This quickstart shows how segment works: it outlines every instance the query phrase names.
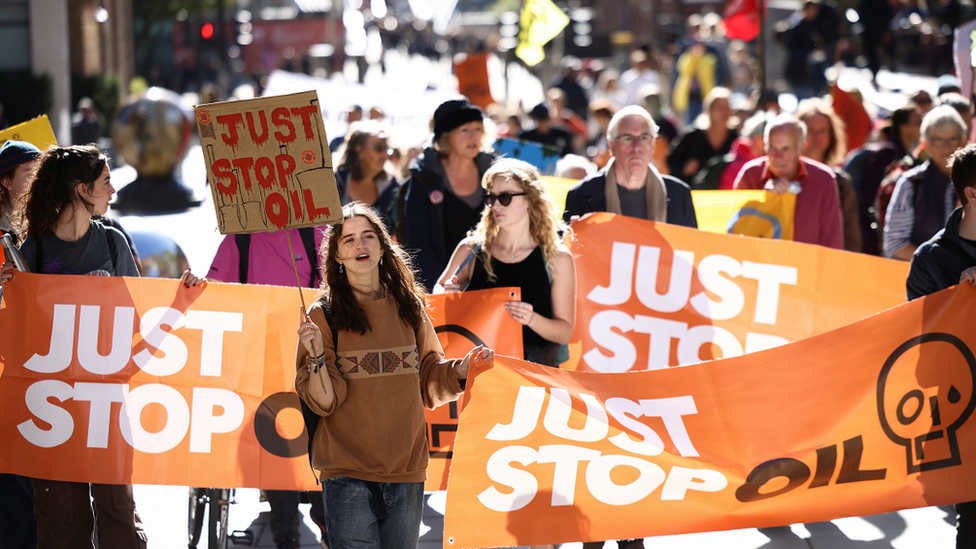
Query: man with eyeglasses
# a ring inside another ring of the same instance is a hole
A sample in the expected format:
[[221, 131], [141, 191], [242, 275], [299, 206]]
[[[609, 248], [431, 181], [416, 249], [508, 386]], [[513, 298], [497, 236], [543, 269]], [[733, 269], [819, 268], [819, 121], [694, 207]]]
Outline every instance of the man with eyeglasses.
[[917, 247], [942, 229], [957, 204], [957, 197], [950, 180], [949, 157], [964, 144], [967, 128], [964, 120], [955, 109], [947, 105], [940, 105], [927, 113], [921, 123], [921, 140], [929, 156], [928, 160], [903, 174], [895, 185], [885, 217], [883, 233], [883, 251], [885, 256], [910, 261]]
[[620, 109], [610, 120], [607, 131], [610, 148], [611, 159], [602, 170], [584, 179], [568, 191], [564, 216], [567, 222], [591, 212], [606, 212], [649, 220], [697, 228], [697, 218], [692, 201], [690, 189], [686, 184], [671, 176], [660, 174], [651, 164], [658, 127], [648, 112], [640, 106], [632, 105]]
[[767, 154], [746, 163], [739, 173], [734, 184], [734, 189], [768, 190], [778, 194], [789, 193], [796, 194], [794, 217], [794, 241], [842, 249], [844, 244], [842, 217], [836, 181], [833, 171], [823, 164], [800, 156], [806, 137], [806, 125], [790, 114], [780, 114], [767, 123], [764, 134], [764, 144]]

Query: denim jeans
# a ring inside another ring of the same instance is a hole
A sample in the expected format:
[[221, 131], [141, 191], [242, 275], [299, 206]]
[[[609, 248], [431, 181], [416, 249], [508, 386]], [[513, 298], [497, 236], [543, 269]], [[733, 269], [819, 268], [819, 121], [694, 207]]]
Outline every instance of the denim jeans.
[[379, 483], [340, 476], [323, 481], [323, 497], [330, 549], [416, 549], [419, 542], [419, 532], [423, 508], [424, 483]]

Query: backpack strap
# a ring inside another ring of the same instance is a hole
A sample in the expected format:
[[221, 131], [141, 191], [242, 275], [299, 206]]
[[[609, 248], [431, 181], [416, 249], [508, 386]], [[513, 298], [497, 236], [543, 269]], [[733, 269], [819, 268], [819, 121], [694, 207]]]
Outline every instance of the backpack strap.
[[[314, 412], [303, 399], [299, 398], [304, 422], [308, 438], [308, 456], [311, 467], [312, 463], [312, 458], [311, 454], [313, 443], [314, 435], [321, 420], [321, 416]], [[326, 320], [330, 327], [332, 335], [334, 347], [337, 354], [338, 342], [338, 332], [333, 323], [332, 320], [329, 306], [323, 306], [322, 309], [325, 315]], [[319, 482], [316, 474], [317, 483]]]
[[311, 268], [310, 278], [306, 286], [314, 289], [319, 271], [319, 262], [318, 255], [315, 244], [315, 227], [303, 227], [298, 229], [303, 242], [307, 258], [310, 264]]
[[105, 229], [106, 238], [110, 254], [111, 264], [112, 262], [113, 276], [117, 270], [117, 245], [115, 241], [113, 236], [112, 231]]
[[[472, 251], [465, 259], [455, 272], [453, 276], [457, 276], [469, 268], [469, 265], [472, 265], [475, 259], [480, 253], [482, 249], [482, 245], [480, 242], [476, 242], [473, 246]], [[468, 279], [461, 291], [465, 291], [472, 280], [469, 274]]]
[[239, 254], [239, 282], [242, 284], [246, 284], [249, 271], [249, 263], [250, 233], [235, 234], [235, 242], [237, 246]]

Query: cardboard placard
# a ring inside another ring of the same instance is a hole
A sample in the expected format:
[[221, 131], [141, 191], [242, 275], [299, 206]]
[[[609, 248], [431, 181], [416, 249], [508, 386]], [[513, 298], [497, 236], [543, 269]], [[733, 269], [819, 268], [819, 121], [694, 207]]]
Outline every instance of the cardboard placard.
[[265, 232], [333, 223], [341, 219], [341, 205], [316, 91], [295, 94], [199, 105], [194, 108], [220, 232], [226, 234]]

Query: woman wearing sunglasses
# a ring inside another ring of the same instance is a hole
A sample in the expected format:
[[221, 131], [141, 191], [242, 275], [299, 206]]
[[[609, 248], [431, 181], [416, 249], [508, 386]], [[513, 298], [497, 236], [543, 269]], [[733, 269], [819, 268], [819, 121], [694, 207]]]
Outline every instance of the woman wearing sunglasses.
[[435, 288], [436, 293], [504, 287], [520, 287], [522, 301], [508, 301], [505, 306], [511, 317], [523, 325], [523, 355], [526, 360], [556, 367], [568, 357], [560, 355], [560, 348], [570, 340], [575, 324], [576, 283], [574, 258], [562, 243], [561, 234], [566, 228], [536, 169], [528, 163], [512, 159], [501, 159], [491, 166], [482, 179], [486, 206], [483, 211], [481, 220], [469, 236], [459, 244]]
[[337, 155], [339, 159], [337, 166], [336, 177], [341, 201], [343, 205], [356, 201], [369, 205], [379, 212], [388, 231], [393, 232], [392, 211], [400, 184], [388, 170], [390, 151], [388, 136], [378, 123], [373, 120], [354, 123]]

